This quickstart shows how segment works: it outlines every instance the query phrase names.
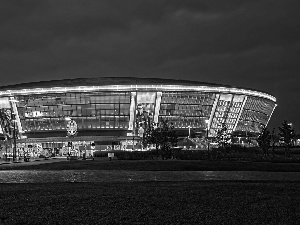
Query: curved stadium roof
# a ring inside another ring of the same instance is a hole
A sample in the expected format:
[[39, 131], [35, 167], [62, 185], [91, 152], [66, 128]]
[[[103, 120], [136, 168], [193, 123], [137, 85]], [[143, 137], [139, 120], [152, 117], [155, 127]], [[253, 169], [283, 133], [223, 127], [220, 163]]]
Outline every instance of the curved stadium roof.
[[58, 80], [44, 81], [9, 85], [0, 87], [0, 95], [14, 94], [18, 94], [52, 92], [82, 91], [105, 90], [114, 90], [118, 91], [127, 90], [158, 90], [162, 89], [168, 91], [176, 90], [180, 91], [193, 91], [222, 92], [231, 93], [252, 95], [269, 99], [276, 102], [276, 98], [267, 93], [247, 88], [240, 88], [227, 85], [223, 85], [212, 83], [201, 82], [197, 81], [179, 80], [170, 79], [148, 78], [124, 77], [99, 77], [97, 78], [82, 78]]

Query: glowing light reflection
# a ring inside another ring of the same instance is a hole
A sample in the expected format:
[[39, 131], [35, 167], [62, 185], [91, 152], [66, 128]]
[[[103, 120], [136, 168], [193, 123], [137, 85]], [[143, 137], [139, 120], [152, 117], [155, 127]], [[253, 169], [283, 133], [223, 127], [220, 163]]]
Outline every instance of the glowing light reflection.
[[260, 97], [268, 99], [276, 103], [276, 98], [271, 95], [262, 92], [243, 89], [223, 87], [196, 86], [172, 85], [107, 85], [105, 86], [86, 86], [64, 87], [40, 88], [14, 90], [0, 91], [0, 96], [15, 95], [33, 94], [52, 93], [76, 92], [99, 91], [191, 91], [208, 92], [227, 93], [248, 95]]

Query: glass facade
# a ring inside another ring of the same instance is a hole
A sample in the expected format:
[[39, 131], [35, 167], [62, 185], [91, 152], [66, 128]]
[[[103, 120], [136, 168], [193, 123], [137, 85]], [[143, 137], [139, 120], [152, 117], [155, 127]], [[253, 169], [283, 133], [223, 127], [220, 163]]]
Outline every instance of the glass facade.
[[24, 131], [66, 130], [66, 126], [65, 117], [69, 117], [76, 121], [79, 130], [96, 129], [102, 128], [103, 129], [128, 129], [130, 101], [130, 92], [90, 92], [88, 93], [71, 93], [24, 95], [14, 96], [18, 101], [17, 107], [21, 123]]
[[221, 94], [218, 99], [217, 104], [217, 106], [214, 113], [212, 123], [209, 131], [211, 136], [216, 136], [218, 130], [222, 128], [222, 124], [225, 123], [227, 127], [229, 133], [231, 133], [234, 129], [241, 111], [245, 96], [243, 95]]
[[248, 96], [236, 128], [236, 130], [240, 130], [250, 132], [259, 133], [264, 125], [266, 125], [268, 122], [276, 105], [275, 103], [269, 100], [250, 96]]
[[206, 128], [205, 120], [209, 119], [216, 94], [214, 93], [185, 92], [163, 92], [161, 100], [160, 110], [159, 115], [159, 120], [167, 120], [173, 122], [175, 128]]
[[[51, 92], [23, 94], [8, 95], [0, 97], [0, 104], [3, 114], [1, 121], [2, 128], [9, 132], [5, 115], [3, 110], [9, 108], [17, 115], [18, 129], [22, 128], [23, 134], [29, 133], [66, 131], [66, 122], [65, 118], [69, 117], [76, 122], [79, 136], [82, 131], [93, 130], [109, 130], [113, 131], [120, 130], [126, 131], [127, 134], [133, 132], [137, 133], [140, 128], [146, 129], [150, 123], [163, 120], [167, 120], [173, 123], [176, 129], [186, 130], [190, 128], [202, 130], [209, 128], [209, 136], [214, 136], [224, 123], [226, 124], [229, 132], [240, 130], [258, 133], [263, 125], [267, 124], [276, 105], [275, 102], [264, 98], [243, 94], [237, 94], [217, 92], [174, 90], [168, 91], [150, 86], [153, 89], [138, 90], [133, 88], [127, 91], [94, 91], [61, 92], [59, 93]], [[13, 106], [11, 102], [10, 98], [16, 100]]]

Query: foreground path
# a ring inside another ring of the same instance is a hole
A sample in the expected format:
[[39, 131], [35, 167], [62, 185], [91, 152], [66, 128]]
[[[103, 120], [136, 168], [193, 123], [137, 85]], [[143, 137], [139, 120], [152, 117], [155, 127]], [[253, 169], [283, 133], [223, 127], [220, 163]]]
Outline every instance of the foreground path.
[[227, 181], [231, 180], [238, 181], [300, 181], [300, 172], [271, 172], [249, 171], [135, 171], [113, 170], [102, 170], [98, 171], [94, 170], [69, 170], [55, 171], [15, 170], [11, 170], [7, 171], [0, 171], [0, 183], [42, 183], [65, 182], [121, 182], [148, 181], [195, 181], [212, 180]]
[[32, 165], [47, 164], [55, 162], [68, 161], [66, 157], [57, 157], [53, 158], [49, 158], [48, 160], [46, 160], [43, 158], [33, 158], [28, 162], [24, 162], [24, 160], [20, 160], [16, 162], [8, 162], [2, 159], [0, 161], [0, 166], [4, 167], [6, 166], [13, 167], [28, 166]]

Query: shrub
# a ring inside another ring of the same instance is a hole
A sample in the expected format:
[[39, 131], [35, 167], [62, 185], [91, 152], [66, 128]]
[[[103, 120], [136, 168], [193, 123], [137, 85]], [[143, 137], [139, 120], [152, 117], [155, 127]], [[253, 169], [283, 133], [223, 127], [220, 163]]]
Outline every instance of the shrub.
[[207, 151], [191, 150], [181, 150], [180, 154], [177, 155], [177, 159], [184, 160], [204, 160], [210, 158], [208, 157], [208, 153]]
[[116, 157], [121, 160], [143, 160], [154, 159], [154, 158], [156, 155], [156, 150], [153, 150], [149, 151], [131, 151], [133, 152], [125, 151], [121, 151], [115, 152], [115, 157]]
[[94, 157], [108, 157], [108, 153], [110, 152], [107, 151], [95, 151], [94, 153]]
[[246, 148], [242, 146], [236, 145], [234, 145], [229, 147], [223, 148], [212, 148], [210, 154], [210, 159], [215, 160], [226, 160], [230, 161], [235, 160], [251, 160], [254, 158], [260, 157], [262, 152], [260, 149], [252, 147], [248, 148]]

